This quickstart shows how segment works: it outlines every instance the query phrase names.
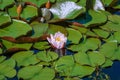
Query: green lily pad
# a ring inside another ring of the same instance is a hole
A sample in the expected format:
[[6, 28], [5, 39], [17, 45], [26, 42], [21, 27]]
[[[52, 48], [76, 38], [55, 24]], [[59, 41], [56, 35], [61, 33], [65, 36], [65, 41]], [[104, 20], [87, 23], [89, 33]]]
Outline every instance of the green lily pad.
[[75, 2], [71, 1], [59, 1], [61, 2], [57, 2], [53, 5], [52, 6], [50, 9], [50, 10], [52, 13], [54, 17], [54, 19], [74, 19], [75, 18], [82, 13], [86, 11], [85, 10], [82, 6], [77, 5]]
[[0, 12], [0, 26], [7, 23], [11, 22], [11, 19], [9, 15], [4, 12]]
[[32, 47], [32, 43], [24, 43], [22, 44], [18, 43], [14, 43], [4, 40], [2, 40], [3, 45], [5, 46], [7, 50], [11, 49], [14, 48], [12, 49], [18, 48], [28, 50]]
[[5, 36], [10, 37], [16, 38], [23, 35], [26, 35], [28, 31], [32, 30], [32, 28], [26, 23], [22, 21], [13, 19], [13, 23], [6, 27], [2, 29], [0, 29], [0, 37], [7, 37]]
[[74, 55], [75, 61], [80, 64], [83, 65], [91, 65], [91, 63], [87, 54], [85, 53], [78, 52], [78, 53]]
[[90, 53], [85, 54], [87, 53], [78, 53], [74, 55], [76, 62], [77, 62], [82, 65], [87, 65], [95, 67], [101, 65], [105, 62], [105, 58], [104, 55], [103, 55], [98, 52], [88, 52]]
[[14, 0], [0, 0], [0, 9], [2, 10], [6, 7], [14, 3]]
[[[56, 70], [59, 72], [65, 73], [63, 72], [66, 71], [67, 73], [67, 70], [71, 69], [73, 67], [74, 63], [74, 61], [73, 56], [63, 56], [61, 57], [60, 57], [58, 61], [56, 61], [54, 65]], [[70, 73], [68, 73], [68, 74], [69, 74]]]
[[77, 45], [73, 45], [68, 48], [69, 49], [73, 51], [78, 51], [85, 52], [89, 50], [95, 50], [101, 45], [101, 41], [99, 39], [95, 38], [89, 38], [85, 40]]
[[10, 58], [10, 59], [3, 61], [5, 62], [0, 63], [0, 71], [1, 75], [6, 77], [11, 78], [15, 76], [16, 74], [16, 70], [14, 69], [15, 65], [15, 61], [14, 60]]
[[87, 53], [89, 57], [89, 61], [90, 61], [92, 66], [94, 66], [92, 67], [96, 66], [94, 67], [102, 65], [105, 61], [105, 56], [102, 54], [96, 51], [92, 51], [94, 52], [89, 52]]
[[45, 67], [46, 68], [42, 68], [42, 66], [29, 66], [25, 67], [19, 70], [18, 74], [18, 78], [19, 77], [26, 80], [41, 80], [39, 79], [47, 80], [51, 80], [55, 77], [55, 73], [53, 69]]
[[110, 5], [113, 0], [102, 0], [103, 4], [107, 7]]
[[42, 23], [35, 22], [31, 23], [31, 25], [33, 29], [33, 31], [34, 31], [32, 36], [30, 37], [35, 38], [36, 38], [40, 37], [47, 32], [48, 28], [48, 24], [46, 23]]
[[101, 54], [102, 54], [106, 57], [111, 59], [115, 53], [115, 52], [117, 49], [117, 42], [108, 42], [104, 44], [100, 47], [100, 50], [99, 50]]
[[0, 56], [0, 63], [4, 61], [6, 58], [5, 56]]
[[29, 65], [38, 63], [40, 61], [35, 57], [37, 56], [33, 54], [33, 51], [23, 51], [15, 53], [12, 57], [17, 63], [18, 66], [28, 66]]
[[75, 64], [75, 65], [71, 73], [71, 76], [80, 76], [78, 77], [82, 78], [91, 74], [95, 71], [95, 68], [88, 66], [82, 66], [78, 64]]
[[85, 22], [84, 26], [88, 27], [91, 26], [92, 27], [94, 25], [99, 25], [106, 22], [107, 20], [107, 16], [103, 13], [99, 11], [99, 12], [93, 10], [89, 10], [88, 13], [88, 15], [86, 19], [87, 19], [89, 20], [85, 20]]
[[63, 26], [50, 24], [48, 30], [49, 35], [50, 34], [54, 34], [59, 31], [60, 32], [64, 34], [65, 35], [67, 35], [67, 31]]
[[68, 41], [69, 39], [72, 43], [77, 44], [78, 44], [81, 38], [82, 38], [82, 34], [78, 31], [74, 29], [68, 28], [67, 27], [68, 35]]
[[120, 36], [119, 38], [120, 34], [120, 31], [116, 32], [114, 34], [114, 39], [117, 40], [118, 43], [120, 43]]
[[55, 60], [58, 58], [58, 54], [54, 52], [48, 51], [49, 52], [43, 51], [39, 51], [41, 52], [38, 52], [36, 56], [37, 56], [37, 58], [43, 61], [48, 62]]
[[120, 46], [115, 50], [115, 54], [114, 52], [113, 55], [111, 59], [114, 60], [119, 60], [120, 62]]
[[2, 54], [2, 49], [0, 47], [0, 54]]
[[109, 67], [113, 65], [113, 61], [110, 59], [106, 58], [105, 63], [101, 66], [104, 68]]
[[50, 48], [49, 43], [47, 42], [37, 42], [32, 46], [35, 48], [40, 50], [44, 50]]
[[[38, 16], [37, 8], [33, 6], [27, 5], [29, 6], [27, 6], [24, 8], [23, 9], [20, 16], [23, 18], [28, 20], [36, 16]], [[13, 17], [17, 17], [18, 16], [17, 12], [17, 8], [18, 7], [14, 6], [13, 7], [8, 9], [8, 11], [9, 15]]]
[[109, 32], [105, 31], [101, 29], [93, 29], [93, 30], [99, 37], [106, 38], [109, 36]]

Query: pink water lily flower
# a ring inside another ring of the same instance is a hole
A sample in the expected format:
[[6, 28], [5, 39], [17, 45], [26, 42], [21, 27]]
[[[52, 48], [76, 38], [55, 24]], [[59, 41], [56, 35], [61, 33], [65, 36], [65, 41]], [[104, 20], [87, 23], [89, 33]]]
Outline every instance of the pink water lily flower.
[[55, 35], [50, 34], [50, 37], [47, 37], [48, 42], [55, 48], [60, 49], [62, 49], [64, 46], [67, 40], [67, 36], [66, 38], [65, 35], [63, 33], [59, 32], [58, 32], [56, 33], [55, 34]]

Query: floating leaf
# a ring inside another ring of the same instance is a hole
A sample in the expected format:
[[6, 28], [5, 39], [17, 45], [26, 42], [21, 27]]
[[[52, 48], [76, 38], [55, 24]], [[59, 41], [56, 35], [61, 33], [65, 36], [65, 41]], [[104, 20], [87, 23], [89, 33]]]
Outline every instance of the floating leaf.
[[[104, 13], [100, 12], [92, 11], [94, 10], [90, 10], [89, 9], [88, 14], [85, 21], [87, 22], [84, 24], [87, 28], [88, 27], [94, 25], [99, 25], [106, 22], [107, 21], [107, 17]], [[88, 19], [88, 20], [87, 21], [87, 19]]]
[[105, 61], [105, 56], [102, 54], [96, 51], [92, 52], [89, 52], [87, 53], [89, 57], [89, 61], [90, 61], [92, 66], [98, 66], [102, 65]]
[[102, 0], [103, 4], [107, 7], [110, 5], [113, 0]]
[[7, 23], [11, 22], [10, 16], [4, 12], [0, 12], [0, 26]]
[[77, 45], [73, 45], [69, 47], [71, 48], [68, 48], [73, 51], [78, 51], [85, 52], [89, 50], [95, 50], [101, 45], [101, 41], [99, 39], [95, 38], [89, 38], [85, 40]]
[[39, 62], [39, 60], [35, 57], [37, 56], [33, 54], [33, 51], [23, 51], [15, 53], [12, 57], [17, 63], [18, 66], [27, 66], [31, 64], [35, 64]]
[[6, 27], [2, 29], [0, 29], [0, 37], [7, 37], [5, 36], [16, 38], [23, 35], [26, 35], [28, 31], [32, 30], [32, 28], [26, 23], [22, 21], [13, 19], [13, 23]]
[[78, 31], [74, 29], [68, 28], [67, 27], [68, 35], [68, 41], [69, 39], [72, 43], [77, 44], [78, 44], [81, 38], [82, 38], [82, 34]]
[[55, 73], [54, 70], [46, 67], [44, 68], [41, 67], [43, 66], [28, 66], [23, 68], [18, 72], [18, 76], [21, 78], [27, 80], [25, 79], [32, 80], [39, 80], [41, 79], [46, 80], [51, 80], [55, 77]]
[[95, 71], [95, 68], [88, 66], [82, 66], [78, 64], [75, 64], [75, 65], [71, 73], [71, 76], [79, 76], [81, 78], [87, 76], [91, 74]]
[[33, 47], [40, 50], [44, 50], [50, 48], [49, 43], [47, 42], [36, 42]]
[[0, 0], [0, 9], [2, 10], [6, 7], [14, 3], [14, 0]]
[[101, 29], [93, 29], [93, 30], [99, 37], [106, 38], [109, 36], [109, 32], [105, 31]]
[[49, 51], [48, 52], [44, 51], [41, 51], [37, 53], [37, 58], [43, 61], [48, 62], [52, 61], [57, 59], [58, 57], [57, 53]]
[[67, 31], [63, 26], [50, 24], [48, 30], [49, 35], [50, 34], [54, 34], [59, 31], [60, 32], [66, 35], [67, 35]]
[[0, 63], [6, 59], [6, 57], [4, 56], [0, 56]]
[[114, 34], [114, 39], [117, 40], [118, 43], [120, 43], [120, 36], [119, 38], [120, 34], [120, 31], [116, 32]]
[[11, 78], [15, 76], [16, 74], [16, 70], [14, 69], [15, 65], [15, 61], [14, 60], [10, 58], [10, 59], [3, 61], [5, 62], [0, 63], [0, 71], [1, 75], [2, 75], [6, 77]]
[[[70, 69], [73, 67], [74, 63], [74, 61], [73, 56], [63, 56], [61, 57], [60, 57], [58, 61], [56, 61], [54, 65], [56, 70], [59, 72], [62, 72], [64, 75], [64, 71], [66, 71], [67, 73], [69, 70]], [[68, 74], [69, 74], [70, 73], [68, 73]], [[68, 71], [67, 71], [67, 70], [68, 70]]]
[[82, 13], [85, 12], [84, 8], [83, 7], [78, 5], [74, 2], [70, 1], [60, 1], [62, 2], [58, 2], [51, 7], [50, 10], [54, 16], [55, 19], [74, 19], [75, 18]]
[[4, 40], [2, 40], [3, 45], [5, 46], [7, 50], [12, 49], [16, 49], [14, 48], [18, 49], [16, 48], [20, 49], [23, 49], [28, 50], [32, 47], [32, 43], [26, 43], [22, 44], [18, 43], [14, 43]]
[[101, 52], [104, 56], [105, 54], [105, 57], [110, 58], [114, 55], [115, 51], [117, 48], [117, 42], [108, 42], [106, 43], [101, 46], [99, 52], [100, 50], [100, 54]]
[[113, 62], [111, 59], [106, 58], [105, 62], [102, 66], [103, 68], [112, 66]]
[[[26, 5], [25, 9], [24, 7], [20, 15], [20, 17], [24, 18], [25, 19], [29, 19], [34, 17], [38, 15], [37, 8], [33, 6], [28, 5], [27, 7]], [[13, 17], [17, 17], [18, 15], [16, 9], [17, 11], [17, 7], [16, 6], [12, 6], [14, 7], [8, 9], [9, 15]]]
[[83, 65], [91, 65], [91, 63], [87, 54], [85, 53], [78, 52], [78, 53], [74, 55], [75, 61], [80, 64]]
[[31, 23], [31, 25], [33, 29], [33, 31], [34, 31], [32, 36], [30, 37], [35, 38], [36, 38], [40, 37], [47, 32], [48, 26], [48, 24], [46, 23], [42, 23], [35, 22]]
[[0, 54], [2, 54], [2, 49], [0, 47]]

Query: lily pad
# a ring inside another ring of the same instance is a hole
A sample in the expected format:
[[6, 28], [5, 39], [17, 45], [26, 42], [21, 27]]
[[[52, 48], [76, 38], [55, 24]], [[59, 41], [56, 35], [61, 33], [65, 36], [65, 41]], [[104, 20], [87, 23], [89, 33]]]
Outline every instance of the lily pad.
[[82, 78], [91, 74], [95, 71], [95, 68], [88, 66], [82, 66], [79, 64], [75, 64], [75, 65], [71, 73], [71, 76], [80, 76], [78, 77]]
[[82, 38], [82, 34], [77, 30], [69, 28], [67, 28], [68, 34], [68, 41], [69, 39], [72, 43], [77, 44], [78, 44], [81, 38]]
[[86, 11], [85, 10], [82, 6], [77, 5], [75, 2], [69, 1], [63, 1], [59, 2], [55, 2], [57, 3], [53, 5], [52, 6], [50, 9], [50, 10], [54, 16], [54, 19], [74, 19], [75, 18], [82, 13]]
[[99, 50], [101, 54], [102, 54], [106, 57], [111, 59], [115, 53], [115, 52], [117, 48], [117, 42], [108, 42], [104, 44], [100, 47], [100, 50]]
[[6, 58], [5, 56], [0, 56], [0, 63], [4, 61]]
[[12, 57], [17, 63], [18, 66], [28, 66], [29, 65], [38, 63], [40, 61], [35, 57], [37, 56], [33, 54], [33, 51], [23, 51], [15, 53]]
[[114, 39], [117, 40], [118, 43], [120, 43], [120, 36], [119, 38], [120, 34], [120, 31], [116, 32], [114, 34]]
[[99, 37], [106, 38], [109, 36], [109, 32], [105, 31], [101, 29], [93, 29], [93, 30]]
[[73, 51], [78, 51], [85, 52], [89, 50], [95, 50], [101, 45], [101, 41], [99, 39], [95, 38], [89, 38], [85, 40], [77, 45], [73, 45], [68, 48]]
[[14, 3], [14, 0], [1, 0], [0, 3], [0, 9], [2, 10], [6, 7]]
[[5, 46], [7, 50], [12, 49], [16, 49], [14, 48], [18, 49], [16, 48], [21, 49], [28, 50], [32, 47], [32, 43], [24, 43], [22, 44], [18, 43], [14, 43], [4, 40], [2, 40], [3, 45]]
[[[20, 16], [25, 19], [29, 20], [34, 17], [37, 16], [38, 16], [37, 8], [33, 6], [28, 5], [27, 7], [26, 5], [25, 9], [24, 7]], [[16, 9], [17, 11], [17, 7], [16, 6], [12, 6], [14, 7], [8, 9], [8, 11], [9, 15], [13, 17], [17, 17], [18, 15]]]
[[[60, 57], [58, 61], [56, 61], [54, 65], [56, 70], [61, 73], [64, 74], [64, 71], [68, 72], [71, 68], [72, 70], [72, 68], [74, 65], [74, 61], [73, 56], [64, 56]], [[68, 74], [69, 74], [70, 73], [68, 73]]]
[[48, 51], [49, 52], [43, 51], [41, 51], [37, 53], [37, 58], [43, 61], [48, 62], [55, 60], [58, 58], [58, 54], [54, 52]]
[[4, 24], [12, 22], [11, 21], [11, 19], [9, 15], [4, 12], [0, 12], [0, 26]]
[[67, 31], [63, 26], [50, 24], [48, 30], [49, 35], [50, 34], [54, 34], [59, 31], [60, 32], [64, 34], [65, 35], [67, 35]]
[[113, 61], [110, 59], [106, 58], [105, 63], [101, 66], [104, 68], [109, 67], [113, 65]]
[[88, 27], [91, 26], [92, 27], [94, 25], [100, 25], [106, 22], [107, 20], [107, 16], [103, 13], [99, 11], [99, 12], [93, 10], [89, 10], [86, 18], [84, 26]]
[[49, 43], [47, 42], [36, 42], [33, 47], [40, 50], [44, 50], [50, 48]]
[[55, 73], [53, 69], [45, 67], [46, 68], [42, 68], [42, 66], [28, 66], [26, 67], [25, 67], [19, 70], [18, 75], [19, 77], [26, 80], [26, 79], [29, 80], [41, 80], [39, 79], [47, 80], [51, 80], [55, 77]]
[[6, 27], [2, 29], [0, 29], [0, 37], [7, 37], [5, 36], [10, 37], [16, 38], [23, 35], [26, 35], [28, 31], [32, 30], [32, 28], [25, 22], [18, 20], [13, 19], [13, 23]]
[[32, 24], [31, 22], [31, 25], [33, 29], [33, 35], [30, 37], [35, 38], [36, 38], [40, 37], [47, 32], [48, 28], [48, 24], [46, 23], [33, 22]]
[[0, 63], [0, 72], [2, 76], [10, 78], [14, 77], [16, 74], [16, 70], [14, 69], [15, 65], [15, 61], [14, 60], [10, 58], [10, 59], [3, 61], [5, 62]]

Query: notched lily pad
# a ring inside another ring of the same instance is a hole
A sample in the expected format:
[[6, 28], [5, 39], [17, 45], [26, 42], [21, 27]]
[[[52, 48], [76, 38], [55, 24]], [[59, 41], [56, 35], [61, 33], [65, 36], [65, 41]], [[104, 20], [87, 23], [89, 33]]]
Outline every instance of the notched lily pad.
[[11, 18], [10, 17], [7, 13], [3, 12], [0, 12], [0, 26], [6, 24], [6, 23], [10, 23], [11, 22]]
[[41, 80], [39, 79], [47, 80], [51, 80], [55, 77], [55, 73], [53, 69], [45, 67], [46, 68], [42, 68], [42, 66], [29, 66], [25, 67], [20, 70], [19, 69], [18, 76], [19, 77], [26, 80], [26, 79], [29, 80]]
[[26, 35], [28, 31], [31, 31], [32, 29], [27, 23], [22, 21], [13, 19], [13, 22], [8, 26], [2, 29], [0, 29], [0, 37], [11, 37], [16, 38], [23, 35]]
[[28, 66], [29, 65], [38, 63], [40, 61], [35, 57], [37, 56], [33, 54], [33, 51], [23, 51], [15, 53], [12, 57], [17, 63], [18, 66]]

